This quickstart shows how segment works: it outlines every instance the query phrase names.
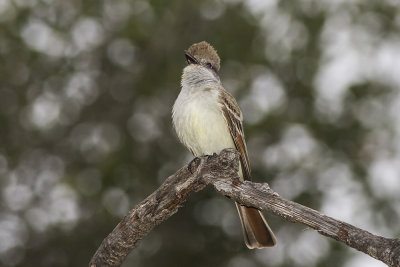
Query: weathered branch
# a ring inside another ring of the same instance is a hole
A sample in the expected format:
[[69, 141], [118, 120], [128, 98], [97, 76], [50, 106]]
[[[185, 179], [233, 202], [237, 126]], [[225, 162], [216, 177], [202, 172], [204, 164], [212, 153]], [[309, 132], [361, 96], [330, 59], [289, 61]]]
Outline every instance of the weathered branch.
[[[168, 177], [164, 184], [142, 202], [131, 210], [116, 227], [103, 241], [90, 262], [90, 267], [101, 266], [119, 266], [132, 249], [136, 247], [137, 243], [157, 225], [164, 221], [177, 212], [178, 208], [185, 202], [189, 194], [203, 189], [208, 184], [213, 184], [217, 191], [245, 205], [256, 207], [295, 223], [300, 223], [316, 230], [321, 234], [327, 236], [365, 253], [391, 266], [400, 267], [400, 239], [393, 239], [377, 236], [346, 223], [334, 219], [309, 208], [282, 198], [265, 183], [241, 182], [237, 174], [238, 168], [238, 153], [231, 149], [226, 149], [216, 156], [207, 156], [197, 159], [188, 166], [182, 168], [172, 176]], [[189, 169], [195, 169], [191, 173]]]

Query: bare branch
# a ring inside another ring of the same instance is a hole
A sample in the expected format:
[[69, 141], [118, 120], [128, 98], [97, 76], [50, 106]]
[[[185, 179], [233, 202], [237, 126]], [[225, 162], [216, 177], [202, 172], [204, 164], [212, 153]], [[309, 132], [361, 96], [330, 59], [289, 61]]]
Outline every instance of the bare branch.
[[[231, 149], [226, 149], [217, 156], [205, 156], [194, 161], [188, 166], [182, 168], [172, 176], [168, 177], [164, 184], [142, 202], [130, 211], [109, 235], [105, 238], [90, 262], [90, 267], [101, 266], [120, 266], [124, 259], [143, 237], [147, 235], [153, 228], [173, 215], [186, 200], [190, 193], [201, 190], [208, 184], [213, 184], [217, 191], [245, 205], [256, 207], [295, 223], [300, 223], [316, 230], [321, 234], [327, 236], [365, 253], [391, 266], [400, 267], [400, 239], [393, 239], [377, 236], [346, 223], [334, 219], [309, 208], [282, 198], [265, 183], [241, 182], [237, 174], [238, 168], [238, 153]], [[189, 169], [195, 170], [192, 174]]]
[[[197, 158], [188, 165], [182, 168], [174, 174], [167, 178], [160, 188], [159, 188], [143, 201], [132, 209], [103, 241], [90, 262], [90, 267], [101, 266], [120, 266], [125, 258], [132, 249], [136, 247], [138, 242], [152, 230], [156, 226], [171, 217], [186, 200], [190, 193], [198, 191], [204, 188], [206, 184], [202, 177], [204, 173], [209, 173], [213, 176], [228, 177], [237, 177], [238, 165], [238, 157], [237, 153], [231, 151], [217, 156], [213, 156]], [[193, 173], [188, 170], [195, 170]]]

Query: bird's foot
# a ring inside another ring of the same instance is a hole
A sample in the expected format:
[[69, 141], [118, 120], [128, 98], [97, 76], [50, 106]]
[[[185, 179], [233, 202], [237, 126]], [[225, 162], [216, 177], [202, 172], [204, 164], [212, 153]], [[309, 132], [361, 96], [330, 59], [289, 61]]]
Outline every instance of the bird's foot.
[[207, 155], [207, 159], [211, 159], [217, 156], [217, 153], [213, 153], [212, 155]]
[[201, 161], [202, 160], [198, 157], [195, 157], [188, 165], [188, 170], [192, 175], [195, 172], [199, 165]]

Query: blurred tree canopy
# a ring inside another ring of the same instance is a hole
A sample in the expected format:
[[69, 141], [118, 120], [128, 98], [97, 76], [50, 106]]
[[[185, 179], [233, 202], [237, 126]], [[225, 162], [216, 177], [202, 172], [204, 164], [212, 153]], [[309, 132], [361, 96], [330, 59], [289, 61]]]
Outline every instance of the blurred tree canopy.
[[[395, 0], [347, 1], [313, 0], [290, 1], [286, 0], [161, 1], [117, 0], [84, 1], [34, 0], [0, 0], [0, 241], [0, 266], [85, 266], [98, 246], [126, 212], [158, 187], [166, 177], [191, 160], [191, 156], [178, 141], [171, 124], [171, 109], [180, 89], [180, 75], [185, 64], [183, 52], [191, 43], [207, 40], [217, 49], [222, 60], [221, 77], [224, 85], [238, 100], [244, 114], [246, 135], [254, 180], [268, 182], [280, 195], [377, 234], [392, 237], [400, 236], [400, 115], [400, 2]], [[234, 204], [209, 189], [196, 195], [172, 218], [154, 230], [129, 257], [124, 266], [231, 266], [236, 267], [277, 266], [384, 266], [380, 262], [279, 218], [267, 216], [278, 238], [277, 248], [252, 251], [245, 248]]]

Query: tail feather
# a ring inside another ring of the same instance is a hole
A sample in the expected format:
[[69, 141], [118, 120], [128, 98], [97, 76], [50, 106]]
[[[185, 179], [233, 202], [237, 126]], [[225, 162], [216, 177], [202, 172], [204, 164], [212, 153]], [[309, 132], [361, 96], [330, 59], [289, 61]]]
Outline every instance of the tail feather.
[[258, 248], [271, 247], [275, 246], [277, 242], [274, 234], [265, 219], [261, 212], [255, 208], [243, 206], [236, 202], [236, 206], [239, 214], [242, 226], [243, 233], [246, 246], [250, 249]]

